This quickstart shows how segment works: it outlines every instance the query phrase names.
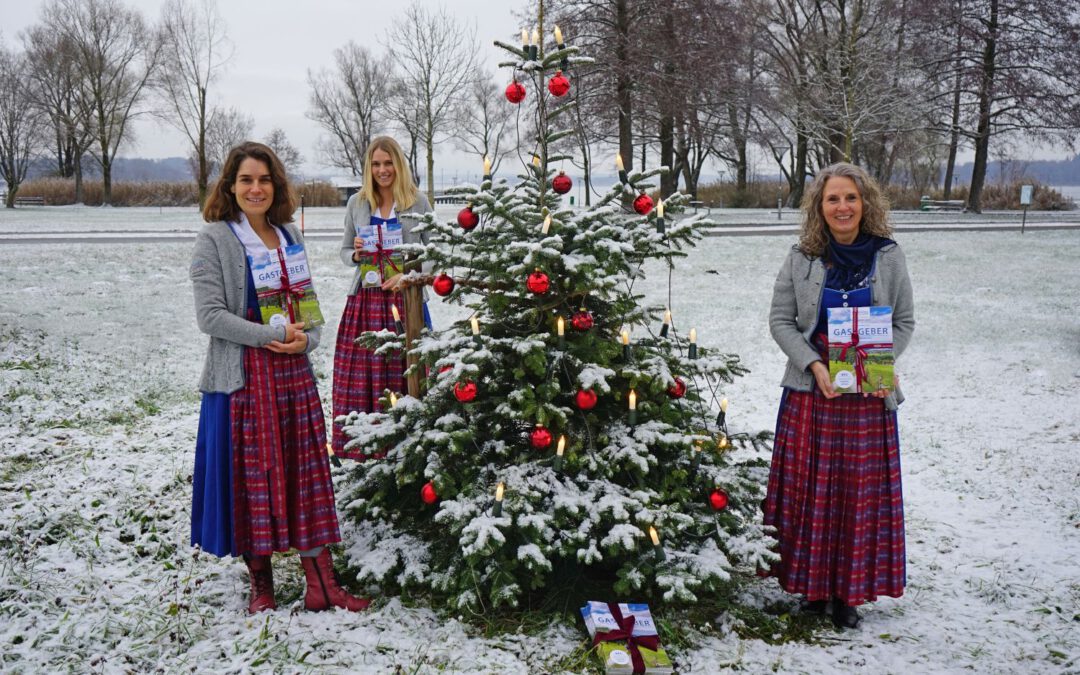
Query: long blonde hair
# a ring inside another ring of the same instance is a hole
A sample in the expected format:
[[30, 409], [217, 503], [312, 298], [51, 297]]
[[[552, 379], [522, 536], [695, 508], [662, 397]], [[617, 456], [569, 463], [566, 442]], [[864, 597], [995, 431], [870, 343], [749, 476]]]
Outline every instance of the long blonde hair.
[[378, 209], [378, 193], [374, 180], [371, 167], [373, 152], [380, 149], [390, 155], [395, 171], [395, 177], [392, 187], [392, 192], [397, 211], [403, 212], [409, 210], [417, 200], [417, 192], [412, 175], [402, 149], [396, 140], [389, 136], [378, 136], [371, 141], [365, 153], [362, 177], [361, 197], [366, 198], [373, 213]]
[[822, 212], [823, 193], [828, 179], [834, 177], [847, 177], [855, 183], [863, 202], [862, 216], [859, 225], [859, 232], [891, 239], [893, 231], [888, 219], [889, 204], [886, 197], [876, 182], [859, 166], [844, 162], [832, 164], [818, 171], [805, 193], [801, 205], [803, 216], [798, 247], [804, 254], [814, 257], [821, 257], [825, 252], [828, 241], [828, 228]]

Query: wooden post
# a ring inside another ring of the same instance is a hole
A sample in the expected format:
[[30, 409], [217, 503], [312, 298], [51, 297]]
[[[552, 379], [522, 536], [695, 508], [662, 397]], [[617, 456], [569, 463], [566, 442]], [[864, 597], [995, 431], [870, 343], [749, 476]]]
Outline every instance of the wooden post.
[[[410, 350], [424, 326], [423, 311], [423, 285], [414, 285], [406, 288], [401, 292], [405, 311], [404, 318], [406, 350]], [[422, 396], [422, 374], [418, 370], [407, 377], [407, 390], [409, 395], [418, 398]], [[408, 369], [412, 367], [420, 360], [416, 356], [409, 354], [406, 361]]]

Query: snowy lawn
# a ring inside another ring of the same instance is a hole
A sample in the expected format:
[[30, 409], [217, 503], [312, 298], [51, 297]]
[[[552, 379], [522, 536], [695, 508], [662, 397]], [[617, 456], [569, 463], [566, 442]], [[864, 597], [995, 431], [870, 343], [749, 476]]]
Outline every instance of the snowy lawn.
[[[206, 342], [195, 326], [187, 267], [191, 246], [187, 243], [0, 245], [0, 277], [9, 301], [0, 305], [0, 671], [246, 671], [527, 673], [596, 666], [571, 656], [586, 640], [580, 621], [533, 635], [482, 636], [467, 620], [383, 597], [369, 613], [302, 612], [302, 576], [294, 554], [276, 559], [279, 610], [252, 617], [246, 615], [246, 578], [241, 562], [194, 554], [187, 544], [191, 473], [198, 402], [196, 386]], [[840, 634], [822, 623], [817, 645], [740, 639], [725, 629], [729, 616], [702, 627], [694, 649], [674, 650], [679, 672], [710, 673], [730, 668], [750, 672], [1080, 672], [1080, 321], [1080, 231], [1027, 233], [901, 233], [915, 285], [917, 326], [912, 346], [899, 365], [908, 399], [900, 414], [907, 519], [909, 584], [905, 597], [868, 606], [861, 629]], [[785, 237], [710, 238], [675, 270], [671, 291], [677, 329], [697, 328], [700, 343], [739, 353], [753, 372], [728, 390], [732, 431], [773, 427], [784, 359], [767, 334], [766, 314], [774, 276], [792, 240]], [[313, 362], [325, 402], [329, 398], [334, 333], [348, 279], [331, 241], [312, 242], [314, 272], [329, 323]], [[657, 269], [635, 289], [662, 305], [668, 295], [667, 272]], [[744, 601], [764, 605], [784, 598], [772, 579], [750, 586]], [[90, 210], [122, 229], [140, 229], [137, 212]], [[434, 302], [436, 325], [458, 315]], [[33, 230], [5, 215], [0, 230]], [[177, 227], [195, 229], [193, 211]], [[345, 545], [356, 538], [346, 526]]]

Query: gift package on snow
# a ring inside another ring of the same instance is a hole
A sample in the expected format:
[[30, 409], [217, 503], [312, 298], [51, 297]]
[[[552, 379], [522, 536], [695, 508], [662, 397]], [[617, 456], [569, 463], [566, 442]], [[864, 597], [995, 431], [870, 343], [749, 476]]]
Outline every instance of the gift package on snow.
[[828, 332], [829, 370], [834, 389], [839, 393], [856, 393], [871, 392], [883, 389], [890, 391], [894, 390], [893, 367], [894, 363], [892, 323], [892, 308], [887, 306], [841, 307], [828, 309]]
[[587, 629], [608, 674], [652, 674], [673, 673], [671, 660], [660, 645], [656, 627], [647, 604], [625, 603], [608, 603], [597, 601], [590, 601], [580, 609]]

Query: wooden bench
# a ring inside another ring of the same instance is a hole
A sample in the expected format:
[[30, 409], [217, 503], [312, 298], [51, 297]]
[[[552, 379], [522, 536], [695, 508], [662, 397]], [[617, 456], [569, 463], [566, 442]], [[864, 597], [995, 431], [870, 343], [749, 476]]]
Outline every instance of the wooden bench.
[[451, 195], [444, 194], [440, 195], [435, 195], [434, 198], [435, 204], [454, 204], [465, 203], [466, 201], [465, 197], [460, 195]]
[[920, 199], [920, 211], [955, 211], [966, 212], [966, 206], [964, 200], [932, 200], [925, 196]]
[[44, 206], [45, 202], [44, 197], [37, 196], [35, 197], [16, 197], [14, 202], [15, 206]]
[[704, 208], [707, 214], [711, 212], [711, 208], [702, 201], [695, 200], [689, 202], [689, 206], [693, 207], [695, 213], [697, 213], [699, 209]]

